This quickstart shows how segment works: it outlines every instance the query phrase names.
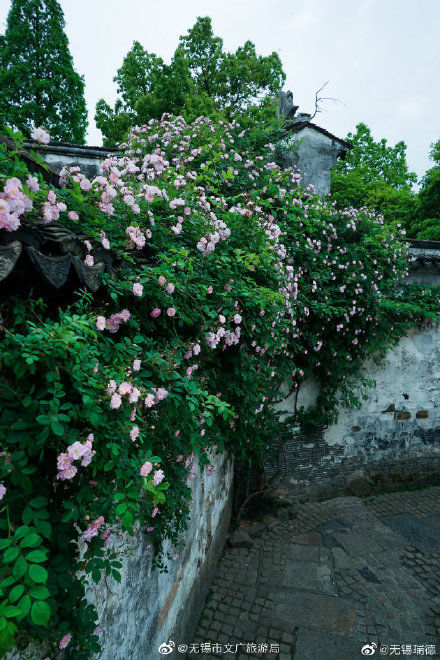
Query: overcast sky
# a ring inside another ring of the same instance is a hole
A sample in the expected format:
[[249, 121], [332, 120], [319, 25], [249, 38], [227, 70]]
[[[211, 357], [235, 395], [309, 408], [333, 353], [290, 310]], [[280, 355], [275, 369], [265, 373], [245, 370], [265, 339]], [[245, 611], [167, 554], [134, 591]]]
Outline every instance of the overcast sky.
[[[148, 50], [169, 61], [181, 35], [193, 25], [197, 16], [211, 16], [215, 33], [223, 38], [225, 50], [234, 50], [248, 39], [254, 41], [258, 53], [266, 55], [274, 51], [279, 52], [287, 77], [285, 88], [293, 91], [295, 102], [304, 113], [313, 109], [315, 91], [328, 79], [326, 95], [339, 99], [341, 103], [327, 103], [323, 112], [314, 121], [342, 138], [361, 120], [371, 127], [375, 139], [385, 137], [391, 145], [402, 139], [408, 144], [408, 164], [420, 177], [431, 164], [428, 159], [429, 145], [440, 137], [440, 0], [111, 0], [61, 0], [71, 51], [77, 71], [84, 75], [89, 116], [88, 144], [101, 145], [101, 135], [93, 121], [96, 101], [101, 97], [113, 104], [116, 94], [116, 86], [112, 79], [135, 39]], [[10, 0], [0, 0], [0, 26], [3, 33]]]

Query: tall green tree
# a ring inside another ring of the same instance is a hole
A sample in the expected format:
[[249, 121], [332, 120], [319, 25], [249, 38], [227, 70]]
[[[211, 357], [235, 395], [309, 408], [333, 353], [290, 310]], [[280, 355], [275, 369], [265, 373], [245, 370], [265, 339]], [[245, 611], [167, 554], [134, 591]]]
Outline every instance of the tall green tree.
[[440, 139], [431, 145], [430, 158], [435, 164], [432, 168], [428, 169], [421, 181], [421, 187], [418, 194], [418, 200], [416, 216], [410, 227], [410, 236], [421, 239], [430, 240], [440, 240]]
[[419, 192], [419, 205], [418, 214], [421, 219], [432, 218], [438, 218], [440, 223], [440, 140], [431, 145], [430, 158], [436, 165], [428, 170], [422, 179], [421, 184], [421, 188]]
[[114, 79], [118, 86], [119, 97], [113, 109], [102, 99], [97, 103], [95, 120], [104, 136], [104, 142], [108, 147], [123, 138], [129, 125], [146, 123], [150, 118], [159, 118], [165, 112], [180, 114], [191, 120], [201, 115], [217, 118], [221, 116], [228, 120], [244, 113], [254, 112], [261, 102], [265, 108], [267, 97], [273, 95], [281, 88], [285, 78], [280, 58], [275, 52], [267, 56], [258, 55], [252, 42], [248, 41], [233, 53], [224, 52], [222, 39], [214, 35], [210, 17], [199, 17], [187, 34], [180, 37], [178, 45], [169, 65], [165, 64], [161, 58], [147, 52], [139, 42], [135, 42], [123, 62]]
[[387, 222], [409, 226], [415, 214], [416, 204], [416, 196], [412, 188], [417, 179], [415, 173], [409, 171], [406, 159], [406, 144], [401, 140], [394, 146], [388, 145], [385, 139], [375, 141], [368, 126], [361, 122], [354, 133], [349, 132], [346, 139], [353, 145], [352, 149], [348, 152], [345, 161], [339, 160], [332, 173], [331, 189], [339, 207], [350, 206], [357, 207], [368, 206], [383, 214]]
[[44, 125], [54, 139], [84, 144], [87, 124], [87, 114], [84, 93], [84, 81], [74, 68], [67, 37], [64, 31], [65, 23], [62, 8], [57, 0], [13, 0], [8, 16], [6, 32], [0, 39], [0, 124], [5, 124], [28, 135], [33, 127]]

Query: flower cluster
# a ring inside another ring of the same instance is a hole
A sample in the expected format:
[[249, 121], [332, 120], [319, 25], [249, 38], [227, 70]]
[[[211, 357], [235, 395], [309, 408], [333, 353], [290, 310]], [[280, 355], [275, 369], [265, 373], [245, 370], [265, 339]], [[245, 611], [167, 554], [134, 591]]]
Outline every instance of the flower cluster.
[[126, 323], [130, 318], [130, 312], [125, 309], [120, 312], [113, 314], [107, 319], [102, 316], [98, 316], [96, 322], [96, 327], [102, 331], [106, 329], [113, 334], [117, 333], [122, 323]]
[[44, 126], [40, 127], [35, 127], [32, 131], [30, 135], [33, 139], [41, 144], [45, 145], [49, 144], [50, 140], [50, 135], [46, 130]]
[[94, 435], [89, 433], [87, 440], [83, 443], [77, 441], [68, 447], [66, 452], [59, 455], [57, 459], [57, 466], [58, 470], [57, 479], [62, 480], [71, 479], [77, 474], [77, 467], [73, 463], [80, 460], [83, 467], [90, 465], [92, 459], [96, 452], [93, 448]]
[[89, 541], [93, 538], [98, 535], [100, 527], [104, 524], [104, 517], [100, 516], [92, 523], [88, 526], [86, 530], [82, 533], [81, 538], [85, 541]]
[[[0, 229], [4, 229], [7, 231], [15, 231], [20, 225], [20, 216], [31, 210], [33, 205], [31, 200], [27, 194], [23, 191], [23, 183], [16, 177], [12, 177], [7, 179], [4, 185], [3, 190], [0, 194]], [[38, 183], [36, 183], [34, 177], [28, 176], [28, 183], [30, 189], [37, 189]]]

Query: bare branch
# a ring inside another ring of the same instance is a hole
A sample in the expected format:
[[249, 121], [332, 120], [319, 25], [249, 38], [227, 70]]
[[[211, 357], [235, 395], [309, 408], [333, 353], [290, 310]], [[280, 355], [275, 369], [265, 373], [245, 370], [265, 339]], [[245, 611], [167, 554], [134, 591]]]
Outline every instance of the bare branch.
[[311, 120], [320, 112], [323, 110], [320, 107], [320, 103], [327, 101], [330, 101], [338, 103], [342, 103], [339, 99], [331, 97], [324, 97], [319, 95], [327, 85], [329, 81], [327, 81], [316, 91], [315, 95], [314, 112], [309, 120]]

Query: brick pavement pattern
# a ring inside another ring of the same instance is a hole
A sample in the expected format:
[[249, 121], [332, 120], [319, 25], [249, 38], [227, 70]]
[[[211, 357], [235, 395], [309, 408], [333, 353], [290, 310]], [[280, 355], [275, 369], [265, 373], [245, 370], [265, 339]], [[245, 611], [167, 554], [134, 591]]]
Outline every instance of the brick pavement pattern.
[[276, 520], [258, 528], [251, 548], [226, 548], [218, 566], [194, 640], [196, 645], [186, 658], [204, 658], [222, 657], [309, 660], [348, 660], [366, 657], [360, 652], [363, 645], [371, 644], [377, 658], [398, 655], [412, 657], [440, 655], [440, 486], [419, 491], [391, 493], [362, 499], [348, 496], [317, 502], [295, 505], [295, 516], [289, 521]]

